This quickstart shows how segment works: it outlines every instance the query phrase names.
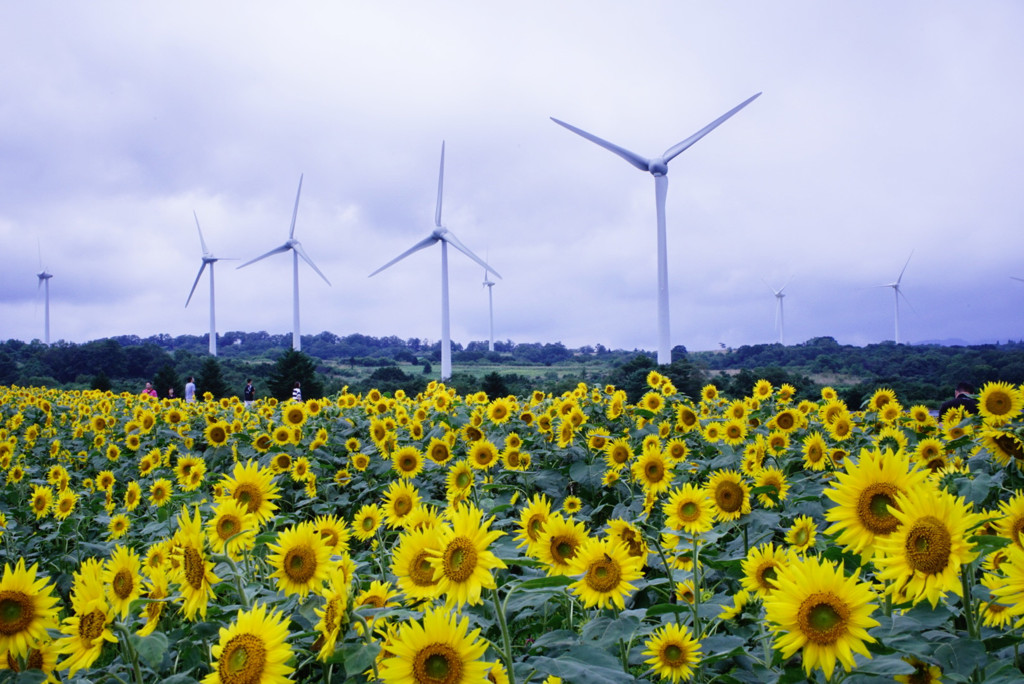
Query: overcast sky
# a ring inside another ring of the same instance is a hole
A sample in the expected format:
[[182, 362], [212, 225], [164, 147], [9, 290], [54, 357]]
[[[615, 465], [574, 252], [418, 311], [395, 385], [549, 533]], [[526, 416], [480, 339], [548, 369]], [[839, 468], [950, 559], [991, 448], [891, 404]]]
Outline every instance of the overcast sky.
[[[556, 117], [645, 156], [657, 156], [758, 91], [763, 95], [670, 163], [667, 201], [671, 342], [695, 350], [778, 341], [774, 288], [785, 286], [784, 334], [788, 345], [824, 335], [858, 346], [894, 339], [893, 282], [904, 266], [899, 339], [908, 342], [957, 339], [973, 343], [1024, 338], [1024, 268], [1024, 39], [1024, 4], [1015, 1], [697, 2], [247, 2], [0, 3], [0, 339], [43, 339], [42, 265], [50, 274], [51, 340], [83, 341], [122, 334], [203, 334], [209, 330], [209, 290], [205, 274], [188, 309], [184, 304], [202, 261], [193, 211], [215, 256], [252, 259], [286, 241], [300, 173], [304, 175], [295, 236], [333, 285], [300, 263], [302, 332], [440, 338], [440, 247], [423, 250], [369, 279], [367, 275], [433, 230], [440, 147], [446, 141], [443, 224], [503, 276], [493, 288], [496, 339], [656, 349], [656, 233], [654, 180], [614, 155], [551, 122]], [[239, 261], [216, 264], [217, 330], [291, 332], [291, 257], [279, 254], [237, 271]], [[489, 337], [483, 268], [450, 251], [452, 339], [464, 343]]]

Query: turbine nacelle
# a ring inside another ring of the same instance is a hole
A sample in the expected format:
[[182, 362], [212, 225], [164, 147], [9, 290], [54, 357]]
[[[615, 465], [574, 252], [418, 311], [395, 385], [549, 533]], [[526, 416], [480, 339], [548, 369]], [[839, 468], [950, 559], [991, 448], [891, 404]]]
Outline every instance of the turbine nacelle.
[[668, 171], [668, 162], [663, 158], [656, 158], [648, 161], [648, 171], [653, 175], [657, 177], [667, 175]]

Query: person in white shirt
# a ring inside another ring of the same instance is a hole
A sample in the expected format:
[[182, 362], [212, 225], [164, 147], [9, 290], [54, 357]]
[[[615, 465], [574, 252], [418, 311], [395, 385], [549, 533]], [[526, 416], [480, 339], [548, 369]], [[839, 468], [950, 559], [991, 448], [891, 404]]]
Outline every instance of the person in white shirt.
[[301, 386], [299, 381], [296, 381], [293, 388], [292, 393], [292, 400], [301, 402], [302, 400]]
[[185, 389], [185, 400], [187, 403], [191, 403], [195, 401], [195, 395], [196, 387], [194, 381], [194, 377], [190, 376], [186, 384]]

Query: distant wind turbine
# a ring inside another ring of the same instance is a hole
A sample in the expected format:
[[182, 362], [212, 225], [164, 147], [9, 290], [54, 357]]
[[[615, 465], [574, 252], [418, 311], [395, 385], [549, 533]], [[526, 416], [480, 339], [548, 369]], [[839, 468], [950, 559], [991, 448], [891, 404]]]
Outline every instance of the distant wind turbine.
[[194, 215], [202, 250], [202, 263], [187, 299], [185, 306], [187, 308], [194, 293], [205, 268], [209, 265], [210, 299], [210, 305], [209, 318], [210, 322], [209, 345], [209, 354], [217, 357], [217, 342], [215, 316], [214, 263], [219, 260], [235, 260], [231, 258], [215, 257], [208, 249], [203, 236], [195, 210]]
[[501, 278], [497, 272], [464, 245], [447, 229], [441, 224], [443, 188], [445, 146], [442, 141], [441, 156], [435, 217], [435, 228], [430, 235], [368, 275], [372, 277], [413, 253], [431, 246], [439, 241], [441, 245], [441, 325], [442, 329], [441, 350], [441, 365], [440, 380], [445, 381], [451, 378], [451, 347], [450, 334], [447, 249], [449, 244], [473, 260], [485, 269], [485, 273], [490, 272]]
[[330, 286], [330, 282], [305, 252], [300, 242], [294, 238], [297, 213], [301, 191], [303, 177], [301, 174], [291, 221], [288, 240], [280, 246], [237, 267], [239, 269], [276, 254], [291, 251], [293, 259], [293, 350], [301, 351], [300, 319], [299, 308], [299, 278], [298, 261], [300, 257]]
[[36, 274], [38, 279], [38, 290], [41, 286], [44, 290], [44, 344], [50, 345], [50, 323], [49, 280], [54, 276], [47, 272], [42, 262], [41, 251], [41, 246], [37, 243], [39, 250], [39, 257], [40, 271]]
[[1009, 276], [1013, 279], [1022, 282], [1024, 282], [1024, 278], [1022, 278], [1014, 276]]
[[489, 271], [485, 268], [482, 286], [488, 288], [489, 312], [489, 351], [494, 352], [494, 328], [493, 305], [493, 287], [496, 283], [490, 280], [488, 276]]
[[895, 329], [894, 340], [896, 344], [900, 344], [899, 329], [899, 299], [902, 295], [909, 305], [909, 301], [903, 294], [901, 288], [901, 281], [906, 269], [913, 254], [912, 251], [899, 275], [895, 282], [881, 285], [878, 287], [892, 287], [894, 295]]
[[665, 203], [668, 185], [667, 175], [669, 162], [746, 106], [762, 93], [759, 92], [727, 112], [688, 138], [666, 150], [662, 156], [649, 159], [552, 117], [554, 122], [608, 150], [621, 157], [640, 170], [651, 173], [655, 180], [657, 219], [657, 241], [658, 297], [658, 343], [657, 362], [662, 365], [671, 363], [670, 330], [668, 290], [668, 266]]
[[785, 295], [784, 290], [788, 285], [791, 279], [777, 290], [769, 285], [768, 287], [773, 293], [776, 299], [775, 326], [779, 333], [779, 344], [784, 344], [784, 317], [783, 302]]

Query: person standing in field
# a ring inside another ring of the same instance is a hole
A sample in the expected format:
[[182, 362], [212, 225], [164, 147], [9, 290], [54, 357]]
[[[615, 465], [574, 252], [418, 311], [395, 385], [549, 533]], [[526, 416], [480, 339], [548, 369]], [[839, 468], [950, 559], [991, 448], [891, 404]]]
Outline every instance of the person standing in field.
[[302, 400], [301, 385], [299, 381], [295, 381], [292, 393], [292, 399], [295, 401], [301, 402]]
[[251, 408], [255, 398], [255, 390], [251, 378], [247, 378], [245, 387], [243, 391], [243, 397], [246, 408]]
[[185, 400], [187, 403], [191, 403], [195, 402], [195, 396], [196, 388], [193, 376], [189, 376], [188, 380], [185, 386]]

